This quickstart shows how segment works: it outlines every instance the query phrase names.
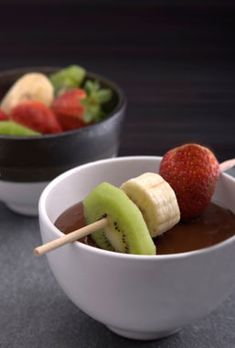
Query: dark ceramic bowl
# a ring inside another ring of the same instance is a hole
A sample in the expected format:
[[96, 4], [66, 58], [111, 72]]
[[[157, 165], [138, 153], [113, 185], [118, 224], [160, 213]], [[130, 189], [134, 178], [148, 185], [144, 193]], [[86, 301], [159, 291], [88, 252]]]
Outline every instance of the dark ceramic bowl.
[[[117, 85], [101, 76], [89, 72], [86, 76], [90, 79], [97, 79], [103, 87], [108, 87], [114, 92], [111, 101], [105, 106], [109, 116], [99, 123], [76, 130], [69, 131], [55, 135], [45, 135], [38, 137], [26, 136], [28, 137], [8, 136], [0, 135], [0, 199], [6, 203], [11, 209], [20, 213], [31, 215], [37, 215], [37, 202], [42, 190], [48, 183], [52, 179], [63, 172], [78, 165], [97, 160], [116, 156], [118, 151], [121, 127], [126, 107], [126, 99], [123, 93]], [[59, 68], [44, 67], [22, 68], [6, 71], [0, 73], [0, 100], [14, 82], [25, 73], [33, 71], [38, 71], [46, 74], [50, 74]]]

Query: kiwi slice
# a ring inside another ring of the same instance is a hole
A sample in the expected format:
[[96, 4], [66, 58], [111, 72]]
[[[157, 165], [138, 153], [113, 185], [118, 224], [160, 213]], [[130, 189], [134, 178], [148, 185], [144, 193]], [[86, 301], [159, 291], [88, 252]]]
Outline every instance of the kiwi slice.
[[41, 134], [39, 133], [21, 125], [12, 121], [0, 121], [0, 134], [3, 135], [7, 135], [26, 136], [36, 136]]
[[156, 248], [151, 237], [143, 217], [139, 209], [128, 197], [122, 190], [108, 183], [104, 182], [95, 188], [83, 201], [86, 223], [89, 224], [106, 216], [108, 220], [108, 226], [93, 233], [91, 236], [96, 243], [98, 247], [108, 250], [113, 250], [118, 252], [134, 254], [152, 255], [156, 255]]

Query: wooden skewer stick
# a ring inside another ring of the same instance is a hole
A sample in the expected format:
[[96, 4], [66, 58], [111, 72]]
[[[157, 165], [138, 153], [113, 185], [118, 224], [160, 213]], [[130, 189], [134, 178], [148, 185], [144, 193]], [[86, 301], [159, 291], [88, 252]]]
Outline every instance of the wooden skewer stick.
[[220, 165], [220, 169], [222, 172], [230, 169], [235, 166], [235, 159], [229, 159], [231, 160], [227, 160], [221, 163]]
[[[107, 224], [107, 218], [102, 218], [102, 219], [81, 228], [61, 237], [55, 240], [53, 240], [45, 244], [35, 248], [33, 252], [36, 256], [40, 256], [48, 252], [56, 249], [66, 244], [74, 242], [79, 239], [89, 235], [94, 232], [101, 228], [104, 228]], [[222, 172], [232, 168], [235, 164], [235, 159], [231, 159], [225, 161], [220, 164], [220, 169]]]
[[63, 236], [57, 239], [51, 241], [43, 245], [36, 247], [33, 252], [36, 256], [40, 256], [48, 252], [58, 248], [66, 244], [74, 242], [79, 239], [84, 237], [98, 230], [99, 229], [104, 228], [107, 224], [107, 218], [102, 218], [102, 219], [81, 228]]

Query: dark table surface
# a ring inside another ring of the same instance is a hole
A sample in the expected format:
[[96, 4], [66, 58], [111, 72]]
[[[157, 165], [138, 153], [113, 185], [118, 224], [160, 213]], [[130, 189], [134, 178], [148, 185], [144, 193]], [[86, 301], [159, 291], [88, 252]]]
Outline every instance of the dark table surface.
[[[120, 155], [161, 155], [172, 146], [191, 141], [203, 143], [211, 147], [221, 161], [235, 156], [235, 68], [234, 64], [235, 52], [234, 42], [235, 8], [232, 2], [207, 2], [179, 2], [179, 6], [172, 6], [170, 1], [146, 1], [145, 5], [139, 1], [133, 6], [131, 1], [120, 1], [119, 6], [113, 1], [93, 2], [70, 2], [66, 7], [51, 0], [49, 5], [37, 3], [17, 4], [13, 0], [1, 6], [0, 37], [0, 70], [21, 66], [62, 65], [77, 63], [110, 78], [120, 84], [127, 94], [129, 104], [120, 146]], [[160, 341], [146, 342], [130, 341], [112, 334], [102, 325], [89, 318], [69, 301], [58, 286], [49, 269], [45, 258], [37, 259], [32, 256], [32, 248], [40, 242], [38, 220], [14, 214], [0, 203], [0, 348], [65, 347], [91, 348], [96, 347], [159, 347], [163, 348], [188, 347], [210, 348], [235, 347], [235, 293], [224, 304], [208, 317], [182, 330], [179, 334]]]

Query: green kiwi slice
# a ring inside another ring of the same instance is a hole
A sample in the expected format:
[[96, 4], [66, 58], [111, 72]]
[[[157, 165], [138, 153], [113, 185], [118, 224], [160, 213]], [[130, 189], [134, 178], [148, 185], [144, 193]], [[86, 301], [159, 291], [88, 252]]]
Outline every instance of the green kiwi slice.
[[3, 135], [7, 135], [26, 136], [36, 136], [41, 134], [39, 133], [21, 125], [12, 121], [0, 121], [0, 134]]
[[143, 217], [139, 209], [128, 197], [122, 190], [108, 183], [104, 182], [95, 188], [83, 201], [86, 223], [89, 224], [102, 218], [107, 216], [108, 226], [95, 232], [91, 236], [96, 243], [98, 247], [106, 250], [110, 250], [125, 253], [135, 254], [152, 255], [156, 255], [156, 248], [151, 237]]

